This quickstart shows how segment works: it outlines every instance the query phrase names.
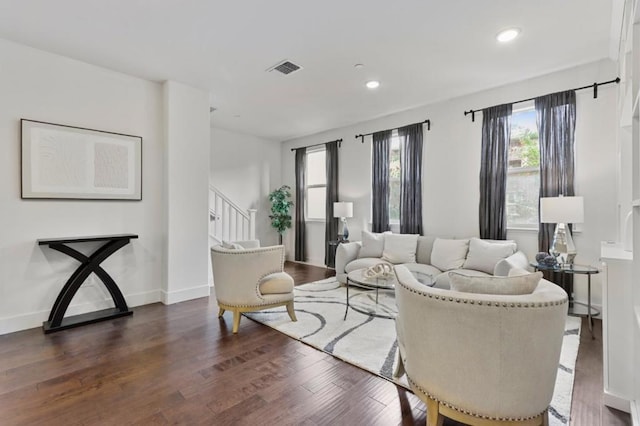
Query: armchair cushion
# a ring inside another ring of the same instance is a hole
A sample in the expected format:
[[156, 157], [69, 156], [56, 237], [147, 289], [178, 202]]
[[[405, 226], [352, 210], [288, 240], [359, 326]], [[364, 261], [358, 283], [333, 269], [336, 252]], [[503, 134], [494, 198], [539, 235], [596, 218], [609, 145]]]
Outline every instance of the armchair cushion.
[[394, 264], [411, 263], [416, 263], [416, 254], [418, 235], [404, 234], [384, 234], [384, 246], [382, 255], [382, 259]]
[[469, 239], [463, 239], [458, 240], [452, 239], [446, 239], [436, 238], [433, 245], [433, 250], [431, 254], [431, 264], [441, 270], [447, 271], [454, 269], [458, 269], [462, 267], [466, 259], [469, 245]]
[[267, 275], [260, 280], [258, 285], [259, 291], [263, 294], [281, 294], [290, 293], [293, 291], [294, 281], [292, 277], [285, 272], [278, 272]]
[[514, 269], [514, 274], [507, 277], [497, 277], [493, 276], [479, 277], [474, 277], [461, 274], [454, 272], [449, 272], [451, 290], [467, 293], [503, 295], [518, 295], [531, 294], [535, 289], [542, 278], [542, 273], [538, 272], [529, 274], [525, 272], [524, 276], [520, 272]]
[[471, 238], [469, 244], [469, 250], [463, 266], [466, 269], [473, 269], [485, 272], [489, 274], [493, 274], [496, 265], [499, 261], [508, 257], [515, 253], [517, 248], [516, 243], [511, 241], [494, 241], [482, 240], [478, 238]]

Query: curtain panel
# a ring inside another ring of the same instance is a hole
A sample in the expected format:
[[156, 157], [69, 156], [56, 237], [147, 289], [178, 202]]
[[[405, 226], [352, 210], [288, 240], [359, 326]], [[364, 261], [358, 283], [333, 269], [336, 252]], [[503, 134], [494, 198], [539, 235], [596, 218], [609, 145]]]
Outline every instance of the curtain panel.
[[333, 251], [329, 247], [329, 241], [336, 240], [339, 226], [339, 218], [334, 218], [333, 209], [333, 203], [339, 201], [339, 197], [338, 190], [339, 186], [338, 171], [338, 153], [339, 149], [337, 140], [325, 144], [326, 148], [326, 202], [325, 211], [326, 215], [325, 234], [325, 265], [330, 264], [330, 259], [333, 255]]
[[[575, 167], [575, 152], [574, 147], [576, 112], [576, 100], [575, 91], [571, 90], [543, 96], [535, 99], [535, 105], [539, 135], [540, 153], [540, 197], [556, 197], [560, 195], [571, 196], [575, 195], [574, 189]], [[547, 252], [552, 242], [555, 228], [555, 224], [540, 223], [538, 239], [540, 251]]]
[[296, 198], [295, 205], [295, 261], [306, 261], [306, 251], [305, 247], [306, 243], [305, 199], [306, 177], [305, 178], [306, 166], [306, 148], [300, 148], [295, 151], [295, 175], [296, 187], [295, 194]]
[[389, 230], [389, 174], [390, 152], [390, 145], [392, 130], [373, 133], [372, 157], [372, 232], [384, 232]]
[[512, 108], [512, 104], [506, 104], [483, 109], [480, 184], [479, 223], [480, 237], [486, 239], [505, 240], [507, 235], [506, 204], [506, 184]]
[[423, 127], [422, 122], [397, 129], [400, 140], [400, 158], [401, 168], [400, 191], [400, 233], [405, 234], [417, 234], [422, 235], [422, 162], [423, 140]]

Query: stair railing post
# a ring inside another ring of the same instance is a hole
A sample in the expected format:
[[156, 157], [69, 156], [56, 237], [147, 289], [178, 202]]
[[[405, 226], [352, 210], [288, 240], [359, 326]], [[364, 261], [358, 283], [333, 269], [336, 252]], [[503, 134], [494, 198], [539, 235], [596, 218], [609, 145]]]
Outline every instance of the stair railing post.
[[256, 238], [256, 214], [257, 210], [255, 209], [250, 209], [248, 210], [249, 216], [249, 240], [255, 240]]

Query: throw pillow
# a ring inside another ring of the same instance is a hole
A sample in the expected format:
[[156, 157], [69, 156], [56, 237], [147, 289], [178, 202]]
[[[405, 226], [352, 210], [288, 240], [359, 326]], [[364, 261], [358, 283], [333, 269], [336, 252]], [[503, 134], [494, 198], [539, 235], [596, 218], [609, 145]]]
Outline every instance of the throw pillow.
[[507, 277], [481, 276], [469, 276], [453, 272], [449, 272], [451, 290], [469, 293], [503, 295], [519, 295], [530, 294], [534, 291], [542, 277], [542, 272], [530, 273], [526, 273], [523, 275], [515, 275]]
[[394, 264], [411, 263], [416, 263], [416, 254], [418, 235], [408, 234], [384, 234], [384, 247], [382, 257], [382, 259]]
[[467, 255], [469, 243], [469, 239], [446, 239], [436, 238], [433, 245], [433, 249], [431, 255], [431, 264], [442, 271], [448, 271], [454, 269], [458, 269], [462, 267], [465, 261]]
[[362, 246], [360, 249], [358, 256], [360, 258], [378, 258], [382, 257], [383, 253], [384, 245], [384, 233], [375, 233], [364, 230], [362, 233]]
[[471, 237], [470, 241], [468, 254], [463, 266], [466, 269], [471, 269], [493, 274], [496, 265], [499, 261], [508, 257], [515, 253], [517, 247], [515, 242], [507, 241], [489, 241]]
[[245, 248], [241, 245], [233, 242], [223, 241], [222, 243], [222, 247], [226, 249], [233, 250], [241, 250]]

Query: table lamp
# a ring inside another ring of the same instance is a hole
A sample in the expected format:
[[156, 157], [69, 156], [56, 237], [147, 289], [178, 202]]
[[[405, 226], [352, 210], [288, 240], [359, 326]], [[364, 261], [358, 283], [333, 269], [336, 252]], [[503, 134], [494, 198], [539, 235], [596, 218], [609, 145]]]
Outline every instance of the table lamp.
[[346, 219], [353, 217], [353, 202], [334, 202], [333, 207], [333, 216], [336, 218], [340, 218], [343, 224], [342, 234], [338, 234], [344, 240], [348, 240], [349, 232], [347, 227], [347, 223]]
[[540, 199], [540, 215], [541, 223], [556, 223], [553, 241], [548, 252], [557, 259], [559, 264], [572, 264], [577, 253], [573, 239], [568, 224], [572, 223], [582, 223], [584, 220], [584, 206], [583, 197], [579, 196], [573, 196], [565, 197], [561, 195], [558, 197], [544, 197]]

